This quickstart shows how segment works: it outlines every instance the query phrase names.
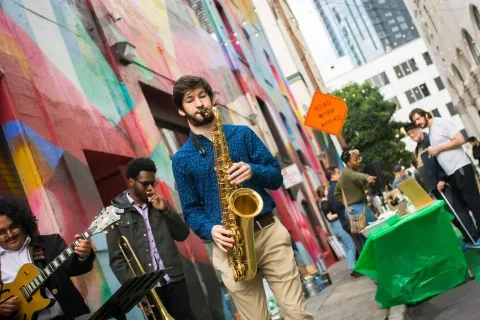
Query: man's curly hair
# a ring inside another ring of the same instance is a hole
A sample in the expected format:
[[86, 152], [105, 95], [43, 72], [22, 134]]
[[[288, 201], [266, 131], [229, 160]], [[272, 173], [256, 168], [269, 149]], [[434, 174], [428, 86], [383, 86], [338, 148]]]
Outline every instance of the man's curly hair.
[[37, 219], [30, 210], [23, 200], [22, 201], [15, 197], [7, 195], [0, 195], [0, 215], [5, 215], [9, 217], [13, 222], [21, 227], [29, 236], [38, 235], [38, 230]]

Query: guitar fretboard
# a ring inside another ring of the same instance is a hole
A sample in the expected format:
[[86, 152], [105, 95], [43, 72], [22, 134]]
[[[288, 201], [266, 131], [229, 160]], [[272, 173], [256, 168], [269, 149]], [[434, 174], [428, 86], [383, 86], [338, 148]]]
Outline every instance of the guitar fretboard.
[[29, 283], [23, 287], [29, 297], [39, 288], [40, 288], [47, 279], [74, 253], [74, 249], [76, 245], [78, 245], [80, 239], [84, 240], [88, 240], [92, 235], [93, 227], [83, 233], [80, 238], [76, 240], [71, 244], [63, 251], [50, 263], [33, 279]]

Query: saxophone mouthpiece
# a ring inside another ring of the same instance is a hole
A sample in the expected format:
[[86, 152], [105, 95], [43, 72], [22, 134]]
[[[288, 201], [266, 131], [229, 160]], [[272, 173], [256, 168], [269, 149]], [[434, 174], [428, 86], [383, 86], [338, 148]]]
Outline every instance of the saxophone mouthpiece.
[[199, 113], [203, 116], [201, 117], [205, 117], [209, 115], [211, 115], [209, 114], [213, 111], [210, 109], [202, 109]]

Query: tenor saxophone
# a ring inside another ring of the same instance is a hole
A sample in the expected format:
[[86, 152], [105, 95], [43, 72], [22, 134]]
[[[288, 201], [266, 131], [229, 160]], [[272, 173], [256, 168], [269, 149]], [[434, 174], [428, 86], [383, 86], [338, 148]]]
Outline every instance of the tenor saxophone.
[[223, 124], [217, 108], [213, 108], [205, 111], [204, 115], [213, 112], [214, 118], [214, 124], [212, 134], [212, 140], [216, 173], [222, 214], [222, 226], [226, 229], [232, 231], [234, 242], [233, 248], [227, 251], [228, 265], [233, 271], [233, 278], [235, 282], [252, 279], [256, 276], [257, 270], [257, 263], [255, 251], [254, 234], [254, 218], [260, 213], [263, 208], [263, 200], [257, 192], [251, 189], [242, 187], [240, 184], [232, 185], [228, 180], [228, 176], [227, 171], [233, 164], [230, 157], [225, 135], [223, 129]]

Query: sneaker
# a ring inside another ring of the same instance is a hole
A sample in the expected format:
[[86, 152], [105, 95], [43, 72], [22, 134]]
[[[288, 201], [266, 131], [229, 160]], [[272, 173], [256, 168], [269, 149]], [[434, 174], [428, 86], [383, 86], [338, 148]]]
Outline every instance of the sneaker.
[[478, 238], [474, 244], [473, 244], [469, 242], [462, 245], [462, 250], [465, 251], [469, 249], [480, 249], [480, 237], [479, 240]]
[[363, 277], [364, 275], [359, 273], [355, 271], [352, 271], [350, 275], [351, 275], [352, 278], [356, 278]]
[[471, 248], [476, 249], [480, 249], [480, 238], [478, 238], [475, 243], [476, 244], [473, 244], [472, 243]]

